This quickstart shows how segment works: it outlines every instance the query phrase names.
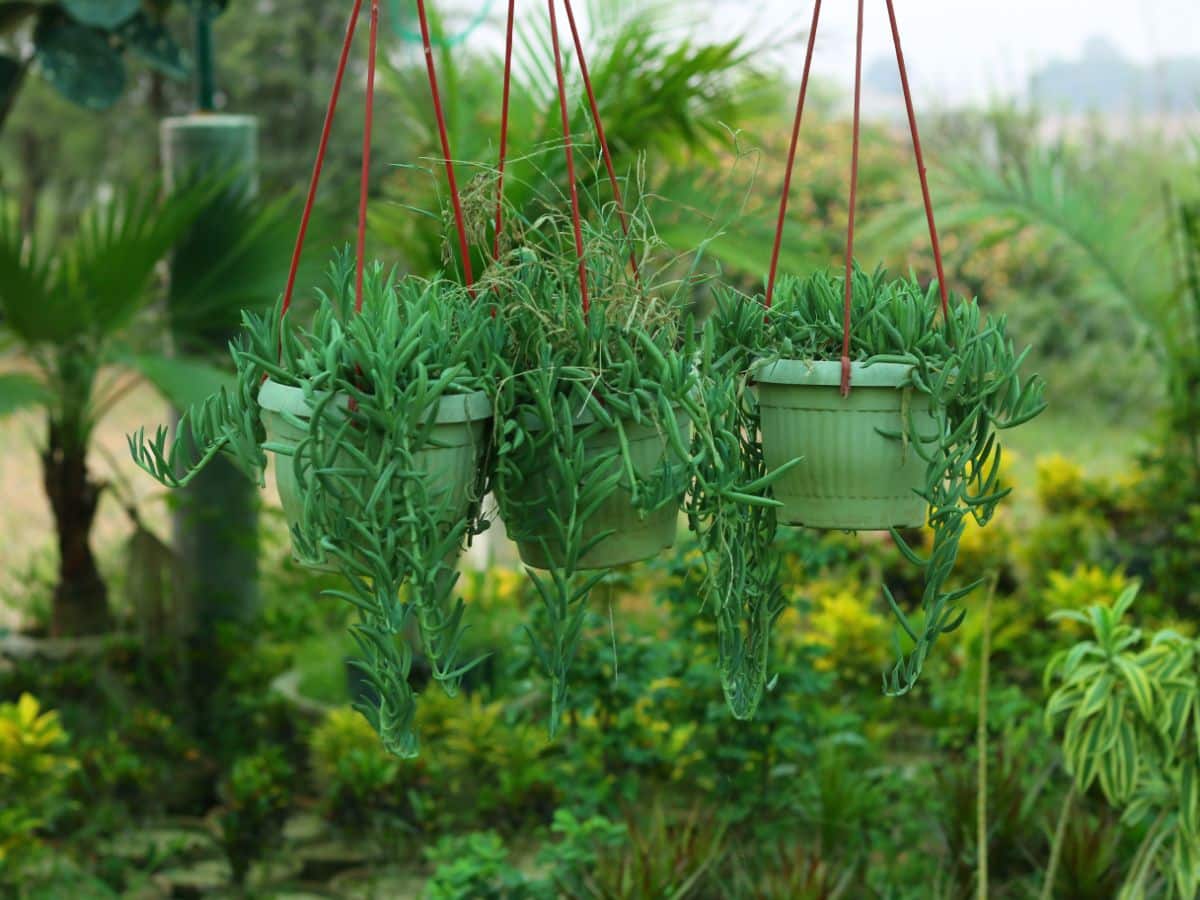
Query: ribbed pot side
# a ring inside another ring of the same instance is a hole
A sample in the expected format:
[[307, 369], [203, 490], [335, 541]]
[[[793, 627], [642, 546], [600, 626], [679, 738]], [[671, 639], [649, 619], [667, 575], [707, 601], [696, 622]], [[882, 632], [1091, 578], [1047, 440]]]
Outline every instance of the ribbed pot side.
[[919, 434], [933, 436], [936, 430], [927, 395], [905, 386], [911, 367], [897, 364], [852, 364], [850, 395], [843, 398], [840, 391], [841, 362], [813, 362], [780, 360], [764, 365], [754, 373], [761, 420], [761, 436], [766, 465], [772, 470], [798, 457], [802, 460], [773, 484], [773, 494], [783, 505], [778, 514], [781, 522], [821, 529], [874, 530], [923, 527], [927, 519], [927, 503], [914, 492], [924, 488], [927, 464], [909, 443], [880, 433], [907, 432], [909, 412]]
[[[480, 393], [442, 397], [429, 438], [429, 445], [414, 454], [417, 470], [423, 473], [429, 503], [443, 509], [444, 521], [454, 522], [468, 513], [481, 456], [485, 445], [492, 408], [486, 394]], [[306, 430], [285, 418], [285, 412], [303, 420], [311, 411], [300, 388], [267, 381], [260, 392], [259, 399], [262, 420], [269, 442], [296, 447], [307, 435]], [[280, 453], [274, 459], [275, 480], [283, 510], [290, 526], [301, 520], [303, 505], [292, 456]]]
[[[577, 569], [610, 568], [651, 558], [674, 545], [679, 514], [678, 503], [669, 503], [655, 511], [643, 513], [635, 506], [627, 476], [623, 476], [617, 487], [582, 524], [584, 542], [611, 531], [579, 559]], [[548, 469], [528, 474], [517, 490], [511, 492], [516, 503], [506, 513], [506, 525], [516, 541], [521, 559], [528, 566], [543, 569], [562, 564], [564, 553], [556, 528], [548, 513], [553, 498], [565, 489]], [[624, 422], [623, 426], [628, 442], [633, 471], [642, 479], [650, 477], [658, 470], [669, 451], [664, 437], [653, 425]], [[618, 437], [614, 429], [602, 429], [584, 439], [585, 455], [612, 473], [621, 468]], [[686, 438], [690, 424], [681, 417], [680, 424]]]

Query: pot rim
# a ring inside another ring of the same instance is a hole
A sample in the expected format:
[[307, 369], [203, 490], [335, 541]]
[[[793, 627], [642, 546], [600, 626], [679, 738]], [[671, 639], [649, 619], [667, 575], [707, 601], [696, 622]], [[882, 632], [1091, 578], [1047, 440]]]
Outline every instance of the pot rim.
[[[492, 401], [484, 390], [469, 393], [445, 395], [440, 399], [434, 424], [456, 424], [477, 421], [491, 418], [493, 413]], [[305, 400], [303, 387], [283, 384], [268, 378], [259, 389], [258, 404], [261, 409], [276, 413], [288, 413], [300, 418], [308, 418], [311, 413], [311, 405]], [[334, 401], [342, 408], [349, 407], [349, 397], [341, 396]]]
[[[840, 360], [762, 359], [751, 365], [750, 376], [759, 383], [785, 385], [823, 387], [837, 387], [841, 385], [842, 365]], [[903, 388], [909, 385], [910, 374], [915, 366], [902, 363], [876, 362], [851, 362], [851, 387]]]

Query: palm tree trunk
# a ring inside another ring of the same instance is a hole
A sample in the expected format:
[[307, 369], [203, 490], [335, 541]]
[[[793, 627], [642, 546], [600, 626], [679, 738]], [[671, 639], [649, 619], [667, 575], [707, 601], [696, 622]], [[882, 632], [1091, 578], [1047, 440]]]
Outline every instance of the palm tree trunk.
[[111, 622], [106, 585], [100, 576], [90, 544], [90, 536], [102, 487], [91, 479], [87, 470], [86, 447], [71, 439], [66, 428], [51, 419], [47, 447], [42, 456], [44, 486], [54, 517], [60, 556], [58, 578], [53, 599], [51, 629], [53, 636], [72, 636], [96, 634], [106, 631]]

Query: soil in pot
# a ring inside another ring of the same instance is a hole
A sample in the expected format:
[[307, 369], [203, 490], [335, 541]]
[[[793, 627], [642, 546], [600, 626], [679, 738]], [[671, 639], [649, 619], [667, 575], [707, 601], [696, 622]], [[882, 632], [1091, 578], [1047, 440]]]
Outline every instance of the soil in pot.
[[821, 529], [858, 530], [885, 530], [892, 527], [922, 527], [927, 522], [927, 502], [915, 492], [924, 489], [927, 465], [909, 441], [886, 435], [909, 432], [909, 417], [918, 434], [932, 437], [937, 431], [927, 395], [907, 386], [911, 367], [899, 364], [852, 364], [850, 395], [844, 398], [840, 393], [841, 363], [780, 360], [762, 365], [754, 371], [761, 422], [761, 437], [766, 466], [772, 470], [800, 457], [801, 461], [773, 483], [773, 497], [784, 505], [777, 511], [781, 522]]

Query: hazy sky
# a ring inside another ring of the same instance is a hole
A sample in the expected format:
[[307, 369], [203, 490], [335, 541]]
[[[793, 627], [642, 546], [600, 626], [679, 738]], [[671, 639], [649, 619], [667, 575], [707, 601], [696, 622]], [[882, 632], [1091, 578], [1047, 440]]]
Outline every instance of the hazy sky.
[[[1167, 57], [1200, 55], [1200, 0], [895, 0], [905, 55], [918, 99], [925, 104], [954, 104], [1025, 92], [1031, 71], [1050, 60], [1078, 58], [1089, 39], [1102, 38], [1132, 61], [1147, 63]], [[677, 20], [694, 17], [703, 36], [712, 39], [746, 31], [782, 47], [778, 56], [797, 79], [803, 63], [805, 33], [812, 19], [812, 0], [669, 0]], [[819, 75], [851, 89], [857, 4], [854, 0], [824, 0], [815, 67]], [[470, 21], [488, 3], [487, 26], [474, 34], [471, 42], [498, 50], [502, 45], [504, 0], [448, 0], [440, 7], [454, 26]], [[866, 0], [865, 64], [882, 59], [894, 61], [885, 0]], [[532, 0], [517, 2], [518, 15], [545, 20], [545, 4]], [[588, 0], [575, 0], [574, 5], [584, 19]], [[620, 0], [628, 10], [647, 0]]]
[[[1089, 38], [1102, 37], [1132, 59], [1142, 62], [1178, 55], [1200, 55], [1200, 0], [895, 0], [900, 31], [915, 90], [932, 100], [950, 103], [1024, 90], [1030, 70], [1051, 58], [1077, 58]], [[759, 33], [777, 35], [807, 30], [812, 14], [812, 0], [707, 0], [713, 33], [727, 33], [757, 18]], [[819, 72], [851, 86], [857, 4], [852, 0], [824, 0], [815, 66]], [[867, 0], [864, 40], [866, 62], [893, 53], [884, 0]], [[796, 41], [791, 63], [798, 70], [802, 65], [803, 41]]]

